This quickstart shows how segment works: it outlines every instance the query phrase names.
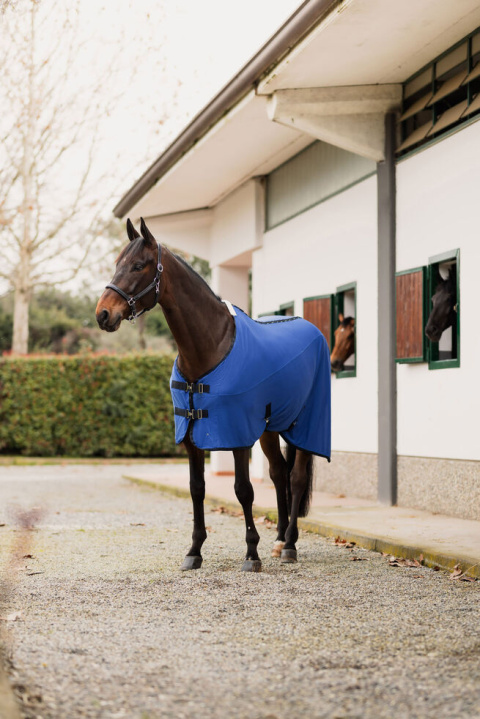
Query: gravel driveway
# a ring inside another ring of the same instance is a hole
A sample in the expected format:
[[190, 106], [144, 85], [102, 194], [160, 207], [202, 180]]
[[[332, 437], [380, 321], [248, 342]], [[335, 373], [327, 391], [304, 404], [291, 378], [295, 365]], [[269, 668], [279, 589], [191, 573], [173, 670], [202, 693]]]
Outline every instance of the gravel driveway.
[[32, 536], [33, 543], [5, 611], [11, 617], [21, 611], [20, 620], [2, 622], [14, 664], [13, 675], [26, 717], [49, 719], [103, 718], [154, 719], [291, 719], [448, 718], [480, 716], [480, 584], [451, 581], [447, 574], [423, 568], [391, 567], [383, 556], [365, 551], [345, 548], [312, 534], [300, 534], [298, 565], [282, 565], [269, 557], [275, 530], [259, 523], [263, 573], [250, 575], [240, 572], [245, 547], [243, 520], [207, 509], [208, 536], [202, 570], [181, 573], [178, 569], [189, 544], [192, 522], [190, 503], [122, 480], [123, 466], [76, 466], [0, 467], [0, 545], [4, 561], [15, 536], [11, 505], [44, 507], [46, 513]]

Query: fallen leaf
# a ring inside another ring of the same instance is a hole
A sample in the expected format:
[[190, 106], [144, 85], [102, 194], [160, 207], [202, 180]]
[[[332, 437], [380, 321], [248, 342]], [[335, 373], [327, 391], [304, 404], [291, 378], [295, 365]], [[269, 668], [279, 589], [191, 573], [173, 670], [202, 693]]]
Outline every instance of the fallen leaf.
[[462, 570], [459, 564], [455, 565], [450, 577], [451, 580], [458, 580], [470, 582], [475, 582], [476, 580], [475, 578], [465, 575]]
[[145, 523], [130, 523], [130, 526], [145, 526]]
[[32, 558], [34, 558], [34, 555], [30, 554], [25, 554], [24, 556], [23, 554], [23, 559]]
[[34, 572], [27, 572], [26, 576], [30, 576], [39, 575], [45, 573], [44, 571], [36, 571]]

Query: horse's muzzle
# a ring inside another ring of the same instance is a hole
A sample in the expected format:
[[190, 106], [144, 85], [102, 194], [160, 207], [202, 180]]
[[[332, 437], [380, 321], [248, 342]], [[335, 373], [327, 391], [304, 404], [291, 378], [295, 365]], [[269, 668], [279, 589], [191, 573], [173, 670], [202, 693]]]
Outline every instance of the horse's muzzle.
[[100, 329], [104, 330], [108, 332], [113, 332], [117, 330], [120, 326], [122, 318], [121, 313], [116, 313], [112, 318], [109, 311], [105, 309], [103, 309], [96, 313], [96, 319]]

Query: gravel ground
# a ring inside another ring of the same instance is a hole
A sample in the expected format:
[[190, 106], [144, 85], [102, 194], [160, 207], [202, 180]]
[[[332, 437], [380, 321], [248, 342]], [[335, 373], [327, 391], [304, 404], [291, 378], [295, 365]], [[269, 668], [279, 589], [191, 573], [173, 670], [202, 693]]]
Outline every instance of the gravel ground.
[[203, 569], [191, 573], [177, 570], [189, 545], [192, 518], [190, 502], [122, 481], [122, 466], [52, 466], [48, 467], [0, 467], [0, 545], [5, 565], [11, 544], [19, 536], [12, 521], [12, 506], [44, 506], [46, 513], [31, 536], [33, 543], [5, 612], [22, 612], [20, 621], [2, 621], [13, 663], [12, 675], [25, 717], [49, 719], [103, 718], [154, 719], [180, 718], [221, 719], [295, 719], [444, 718], [480, 716], [480, 584], [451, 581], [447, 574], [423, 568], [390, 567], [383, 556], [362, 550], [348, 550], [316, 535], [302, 533], [298, 542], [299, 564], [283, 565], [269, 556], [275, 530], [260, 523], [262, 574], [240, 573], [244, 550], [244, 520], [207, 510], [209, 536], [205, 546]]

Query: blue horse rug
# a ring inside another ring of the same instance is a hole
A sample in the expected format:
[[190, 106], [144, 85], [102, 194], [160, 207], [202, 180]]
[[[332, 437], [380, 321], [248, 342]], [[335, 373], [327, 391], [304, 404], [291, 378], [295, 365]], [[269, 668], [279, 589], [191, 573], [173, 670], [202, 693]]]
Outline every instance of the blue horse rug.
[[189, 430], [191, 440], [197, 448], [207, 450], [226, 450], [251, 447], [266, 430], [280, 433], [287, 443], [299, 449], [330, 459], [331, 443], [331, 377], [329, 349], [324, 336], [313, 324], [299, 317], [269, 317], [253, 320], [236, 306], [233, 311], [235, 324], [234, 342], [229, 352], [216, 367], [193, 383], [188, 383], [179, 370], [176, 359], [173, 367], [170, 384], [175, 416], [175, 443], [181, 443]]

